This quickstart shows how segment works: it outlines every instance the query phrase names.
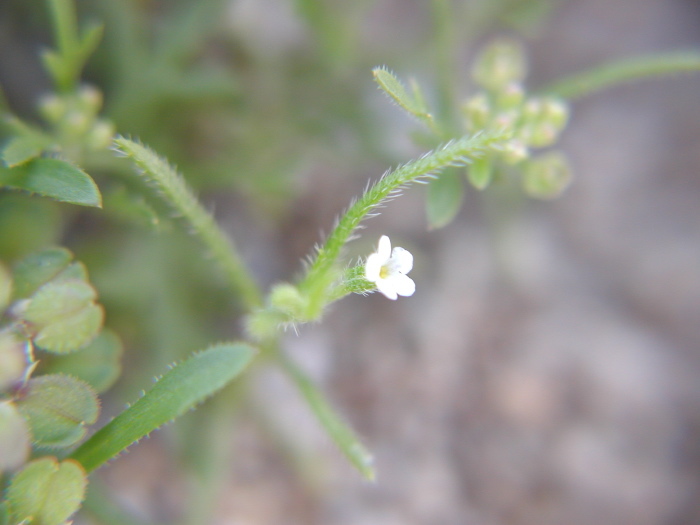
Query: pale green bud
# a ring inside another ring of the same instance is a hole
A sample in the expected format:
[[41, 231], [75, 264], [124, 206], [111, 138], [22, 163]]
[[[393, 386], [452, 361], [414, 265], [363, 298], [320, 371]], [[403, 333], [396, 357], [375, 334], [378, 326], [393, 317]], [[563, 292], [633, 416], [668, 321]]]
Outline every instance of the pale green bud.
[[501, 149], [501, 156], [504, 162], [511, 165], [518, 164], [529, 157], [529, 151], [526, 144], [517, 139], [512, 139], [504, 144]]
[[523, 102], [525, 95], [523, 86], [517, 82], [513, 82], [504, 87], [504, 89], [497, 94], [497, 106], [501, 109], [511, 109], [519, 107]]
[[98, 113], [102, 106], [103, 101], [102, 92], [95, 87], [90, 85], [82, 85], [78, 93], [78, 106], [86, 112], [94, 115]]
[[462, 112], [466, 121], [466, 126], [468, 130], [473, 131], [481, 130], [487, 127], [491, 118], [491, 110], [490, 103], [485, 93], [479, 93], [466, 101], [462, 107]]
[[564, 155], [559, 152], [550, 152], [531, 160], [524, 167], [522, 184], [526, 193], [533, 197], [545, 199], [553, 198], [559, 196], [566, 188], [570, 183], [572, 179], [572, 171], [568, 162]]
[[472, 71], [472, 76], [475, 82], [488, 90], [499, 91], [512, 83], [522, 82], [526, 73], [526, 60], [522, 47], [516, 42], [504, 39], [495, 41], [484, 49], [476, 58]]
[[108, 148], [111, 144], [116, 130], [112, 122], [105, 119], [98, 119], [88, 133], [86, 140], [86, 144], [89, 149], [96, 150], [100, 150]]
[[303, 317], [306, 305], [306, 301], [299, 291], [295, 286], [284, 283], [275, 286], [270, 293], [270, 303], [272, 307], [283, 312], [287, 313], [290, 317], [298, 319]]
[[55, 123], [62, 120], [69, 108], [67, 103], [64, 98], [54, 94], [50, 94], [42, 97], [39, 103], [39, 112], [48, 122]]
[[521, 127], [518, 134], [521, 139], [531, 146], [536, 147], [545, 147], [554, 143], [565, 126], [568, 119], [568, 109], [564, 103], [552, 98], [547, 98], [543, 99], [531, 99], [524, 105], [523, 109]]

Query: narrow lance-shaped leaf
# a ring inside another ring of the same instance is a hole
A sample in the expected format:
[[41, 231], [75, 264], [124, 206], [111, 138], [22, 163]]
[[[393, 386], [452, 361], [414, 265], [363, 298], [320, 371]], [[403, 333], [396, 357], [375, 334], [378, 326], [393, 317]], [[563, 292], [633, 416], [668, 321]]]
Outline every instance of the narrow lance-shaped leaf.
[[168, 372], [140, 399], [97, 432], [74, 452], [71, 457], [81, 463], [89, 473], [162, 425], [180, 416], [216, 392], [237, 376], [248, 365], [255, 353], [254, 348], [242, 343], [223, 343], [214, 346], [177, 365]]
[[119, 151], [134, 161], [146, 181], [157, 189], [169, 205], [188, 221], [192, 229], [211, 252], [212, 257], [217, 261], [225, 272], [232, 286], [240, 293], [244, 303], [250, 307], [259, 306], [262, 302], [261, 294], [254, 280], [248, 271], [231, 239], [219, 228], [214, 219], [199, 203], [181, 175], [169, 165], [167, 161], [145, 146], [123, 137], [117, 137], [115, 144]]
[[382, 90], [389, 96], [402, 108], [410, 114], [426, 124], [432, 129], [435, 125], [433, 117], [429, 112], [422, 94], [419, 87], [415, 82], [412, 86], [413, 94], [409, 94], [401, 81], [391, 72], [385, 68], [381, 67], [373, 68], [373, 75], [375, 80]]
[[307, 402], [311, 410], [330, 437], [351, 463], [366, 479], [374, 481], [376, 475], [373, 465], [373, 459], [371, 454], [360, 441], [353, 431], [335, 411], [325, 397], [316, 387], [310, 379], [292, 362], [284, 356], [280, 355], [280, 359], [284, 369], [292, 379]]

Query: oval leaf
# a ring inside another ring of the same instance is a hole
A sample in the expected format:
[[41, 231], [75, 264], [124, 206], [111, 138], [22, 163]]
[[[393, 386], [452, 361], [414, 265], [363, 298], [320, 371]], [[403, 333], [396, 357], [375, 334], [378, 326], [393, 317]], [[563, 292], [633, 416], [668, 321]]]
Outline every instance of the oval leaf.
[[71, 457], [79, 461], [88, 473], [117, 455], [129, 446], [162, 425], [178, 417], [217, 391], [238, 375], [250, 362], [255, 352], [251, 346], [241, 343], [223, 343], [212, 347], [177, 365], [168, 372], [140, 399], [97, 432], [74, 452]]
[[87, 346], [75, 352], [66, 355], [56, 356], [51, 356], [47, 359], [42, 359], [40, 367], [40, 373], [63, 373], [81, 379], [91, 385], [94, 390], [100, 393], [109, 389], [119, 377], [121, 370], [121, 358], [123, 351], [122, 344], [118, 336], [109, 330], [103, 330], [101, 334]]
[[454, 219], [460, 208], [463, 194], [463, 185], [459, 171], [455, 168], [445, 170], [437, 179], [431, 181], [429, 185], [426, 206], [426, 211], [428, 223], [430, 229], [436, 229], [444, 227]]
[[9, 272], [4, 265], [0, 263], [0, 315], [5, 310], [9, 303], [12, 295], [13, 285], [13, 281], [12, 277]]
[[41, 286], [53, 278], [69, 265], [73, 257], [72, 253], [68, 250], [64, 248], [50, 248], [37, 253], [32, 254], [19, 261], [15, 266], [13, 272], [15, 284], [14, 291], [14, 299], [29, 297], [32, 294]]
[[99, 414], [99, 403], [96, 395], [87, 383], [75, 378], [61, 374], [42, 376], [29, 380], [19, 393], [16, 400], [17, 407], [29, 423], [35, 443], [40, 446], [49, 447], [66, 447], [74, 444], [85, 435], [87, 425], [94, 424]]
[[101, 305], [93, 304], [67, 317], [63, 317], [41, 329], [33, 340], [37, 346], [47, 351], [61, 354], [76, 351], [89, 343], [98, 335], [104, 320], [104, 311]]
[[102, 206], [100, 193], [93, 179], [83, 171], [65, 160], [46, 158], [37, 158], [17, 167], [0, 169], [0, 185], [31, 192], [60, 201], [80, 205], [96, 207]]
[[28, 425], [25, 420], [20, 414], [12, 402], [7, 401], [0, 402], [0, 473], [5, 470], [18, 468], [28, 459], [30, 450], [30, 437]]
[[84, 497], [87, 481], [85, 472], [77, 462], [71, 460], [67, 460], [60, 463], [53, 457], [46, 457], [31, 462], [13, 478], [7, 493], [7, 499], [11, 523], [18, 523], [25, 519], [30, 520], [32, 525], [61, 525], [73, 514], [79, 509]]
[[23, 378], [26, 365], [24, 351], [24, 341], [20, 340], [14, 333], [8, 331], [0, 332], [0, 392], [8, 389], [19, 382]]
[[2, 153], [2, 157], [7, 166], [14, 167], [22, 164], [34, 158], [39, 156], [44, 149], [49, 146], [50, 142], [44, 137], [38, 134], [26, 134], [28, 135], [17, 136], [10, 139], [3, 149]]

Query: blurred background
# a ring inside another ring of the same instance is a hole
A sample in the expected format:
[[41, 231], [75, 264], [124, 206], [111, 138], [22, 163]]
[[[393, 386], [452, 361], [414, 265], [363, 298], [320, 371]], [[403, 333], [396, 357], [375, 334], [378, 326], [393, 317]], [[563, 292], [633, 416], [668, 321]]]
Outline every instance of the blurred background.
[[[375, 454], [378, 482], [364, 482], [326, 438], [291, 385], [277, 370], [259, 367], [245, 382], [131, 449], [94, 476], [101, 496], [137, 523], [205, 523], [216, 525], [624, 525], [688, 525], [700, 522], [700, 77], [688, 75], [623, 85], [576, 101], [560, 146], [570, 158], [576, 180], [559, 200], [531, 201], [495, 189], [468, 192], [457, 219], [442, 230], [427, 231], [424, 187], [412, 187], [369, 222], [348, 257], [369, 254], [382, 233], [415, 254], [416, 295], [393, 303], [378, 294], [345, 298], [320, 322], [285, 335], [284, 348], [314, 378]], [[105, 111], [120, 133], [138, 137], [174, 162], [236, 242], [262, 285], [293, 279], [302, 272], [301, 261], [355, 195], [387, 169], [426, 151], [411, 139], [418, 127], [374, 87], [370, 69], [379, 64], [419, 81], [432, 101], [447, 87], [456, 101], [469, 94], [469, 59], [492, 36], [520, 36], [530, 53], [529, 89], [608, 61], [700, 46], [700, 4], [691, 0], [434, 0], [250, 0], [185, 2], [96, 0], [78, 2], [80, 20], [103, 20], [106, 34], [84, 77], [104, 91]], [[106, 195], [104, 211], [86, 211], [14, 193], [0, 193], [0, 256], [11, 261], [47, 243], [65, 244], [87, 265], [107, 312], [107, 325], [121, 335], [126, 347], [123, 377], [104, 399], [104, 420], [116, 414], [172, 362], [212, 342], [241, 335], [240, 311], [205, 254], [149, 196], [132, 209], [112, 203], [142, 190], [130, 177], [97, 162], [85, 167]], [[12, 110], [35, 120], [37, 99], [51, 89], [37, 55], [52, 42], [45, 3], [4, 0], [0, 5], [0, 81]], [[88, 508], [75, 523], [106, 523]], [[446, 6], [454, 11], [447, 26], [434, 14]]]

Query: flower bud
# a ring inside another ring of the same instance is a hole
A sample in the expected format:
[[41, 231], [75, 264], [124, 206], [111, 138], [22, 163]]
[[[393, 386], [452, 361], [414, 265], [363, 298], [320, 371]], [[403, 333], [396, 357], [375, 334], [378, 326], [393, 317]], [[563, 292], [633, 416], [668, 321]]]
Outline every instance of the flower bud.
[[477, 57], [472, 72], [472, 76], [475, 82], [488, 90], [499, 91], [512, 83], [522, 81], [525, 76], [526, 68], [526, 62], [523, 50], [518, 43], [508, 40], [498, 40], [487, 46]]
[[487, 97], [484, 93], [479, 93], [467, 100], [462, 107], [462, 112], [466, 121], [466, 126], [468, 130], [473, 132], [481, 130], [487, 127], [491, 117], [491, 109], [489, 101]]
[[112, 122], [105, 119], [98, 119], [88, 133], [86, 140], [86, 144], [89, 149], [96, 150], [106, 149], [111, 145], [112, 139], [115, 133], [115, 128]]
[[513, 165], [518, 164], [529, 157], [529, 151], [526, 144], [517, 139], [512, 139], [504, 144], [501, 150], [502, 159], [508, 164]]
[[50, 94], [42, 97], [39, 103], [39, 112], [48, 122], [55, 123], [61, 120], [65, 115], [68, 110], [68, 104], [64, 98], [55, 94]]
[[517, 82], [513, 82], [502, 88], [504, 89], [497, 94], [497, 106], [501, 109], [513, 109], [519, 107], [523, 102], [525, 95], [523, 86]]
[[284, 283], [275, 286], [271, 292], [270, 297], [270, 304], [275, 308], [287, 314], [292, 318], [302, 318], [306, 304], [304, 298], [296, 287], [289, 284]]
[[94, 115], [98, 113], [102, 106], [103, 100], [101, 91], [91, 85], [86, 85], [82, 85], [78, 93], [78, 106], [84, 111]]
[[531, 99], [523, 106], [522, 121], [522, 125], [518, 134], [520, 138], [530, 146], [539, 147], [545, 147], [554, 143], [565, 126], [568, 119], [568, 110], [565, 104], [557, 99], [549, 98], [542, 99]]
[[533, 197], [545, 199], [557, 197], [563, 192], [570, 183], [572, 179], [572, 172], [569, 164], [566, 158], [559, 152], [550, 152], [538, 158], [530, 160], [524, 168], [522, 185], [526, 193]]

